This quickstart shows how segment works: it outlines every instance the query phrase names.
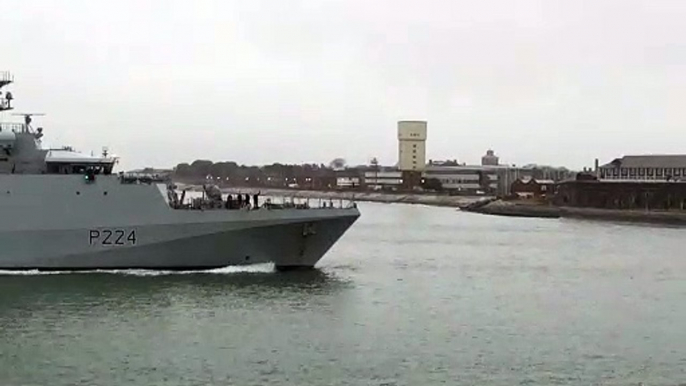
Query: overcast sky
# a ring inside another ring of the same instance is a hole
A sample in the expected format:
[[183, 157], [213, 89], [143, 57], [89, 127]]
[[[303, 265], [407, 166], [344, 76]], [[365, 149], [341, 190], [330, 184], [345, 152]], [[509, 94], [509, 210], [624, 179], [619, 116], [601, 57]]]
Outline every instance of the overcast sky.
[[428, 120], [427, 158], [476, 163], [489, 147], [510, 164], [540, 163], [574, 167], [591, 166], [596, 156], [605, 162], [627, 153], [686, 153], [686, 1], [676, 0], [517, 0], [323, 0], [175, 1], [0, 0], [0, 69], [15, 73], [16, 111], [47, 113], [35, 121], [46, 129], [46, 143], [99, 151], [104, 144], [121, 157], [124, 169], [146, 166], [165, 167], [196, 159], [231, 160], [246, 164], [325, 162], [339, 156], [356, 165], [377, 156], [384, 165], [397, 162], [396, 124], [401, 119]]

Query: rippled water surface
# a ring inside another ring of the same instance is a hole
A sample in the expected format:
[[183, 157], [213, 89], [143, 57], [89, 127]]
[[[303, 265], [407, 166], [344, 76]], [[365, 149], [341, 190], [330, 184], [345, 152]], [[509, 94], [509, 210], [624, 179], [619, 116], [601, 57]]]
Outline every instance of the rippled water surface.
[[686, 229], [561, 220], [500, 218], [461, 213], [451, 209], [401, 205], [361, 204], [362, 217], [327, 255], [314, 272], [277, 274], [268, 265], [191, 274], [140, 272], [61, 274], [24, 273], [0, 276], [0, 385], [403, 385], [463, 384], [474, 385], [678, 385], [686, 382]]

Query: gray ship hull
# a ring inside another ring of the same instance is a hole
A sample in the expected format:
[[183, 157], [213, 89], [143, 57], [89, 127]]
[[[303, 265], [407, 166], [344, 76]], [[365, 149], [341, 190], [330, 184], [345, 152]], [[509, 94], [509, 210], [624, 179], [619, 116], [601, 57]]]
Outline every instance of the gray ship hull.
[[173, 209], [169, 206], [163, 185], [123, 184], [114, 176], [102, 176], [93, 183], [87, 183], [79, 175], [0, 175], [0, 270], [34, 270], [151, 269], [195, 270], [247, 264], [274, 263], [279, 270], [313, 267], [360, 216], [359, 211], [354, 207], [343, 209], [324, 208], [320, 209], [196, 210]]

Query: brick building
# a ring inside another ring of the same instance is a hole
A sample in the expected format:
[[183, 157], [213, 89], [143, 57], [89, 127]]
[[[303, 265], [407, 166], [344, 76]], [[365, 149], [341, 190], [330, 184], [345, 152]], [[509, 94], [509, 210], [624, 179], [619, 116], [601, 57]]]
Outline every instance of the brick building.
[[561, 182], [557, 188], [557, 193], [554, 199], [554, 203], [561, 206], [584, 207], [607, 209], [650, 210], [684, 210], [686, 206], [686, 182], [670, 182], [656, 181], [652, 182], [626, 181], [578, 180]]

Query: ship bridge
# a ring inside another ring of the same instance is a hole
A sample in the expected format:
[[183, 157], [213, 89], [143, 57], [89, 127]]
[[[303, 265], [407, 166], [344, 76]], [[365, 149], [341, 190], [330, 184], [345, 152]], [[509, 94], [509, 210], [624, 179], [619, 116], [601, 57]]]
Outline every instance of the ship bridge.
[[95, 174], [111, 174], [116, 158], [110, 157], [105, 154], [101, 156], [95, 156], [77, 152], [68, 147], [58, 149], [52, 149], [48, 150], [45, 156], [45, 161], [49, 174], [69, 174], [82, 173], [86, 170], [90, 169], [94, 170]]

